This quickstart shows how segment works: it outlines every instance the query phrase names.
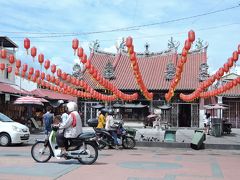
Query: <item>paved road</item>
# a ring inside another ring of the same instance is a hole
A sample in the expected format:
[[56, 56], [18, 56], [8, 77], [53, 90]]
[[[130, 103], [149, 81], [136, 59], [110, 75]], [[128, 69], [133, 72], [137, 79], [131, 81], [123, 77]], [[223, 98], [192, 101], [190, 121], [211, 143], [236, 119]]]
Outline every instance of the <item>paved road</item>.
[[82, 165], [74, 160], [57, 160], [53, 158], [47, 163], [36, 163], [31, 157], [30, 152], [31, 146], [29, 145], [22, 146], [0, 147], [0, 180], [39, 180], [50, 180], [55, 179], [60, 180], [75, 179], [88, 180], [93, 179], [104, 180], [108, 180], [112, 179], [117, 180], [203, 180], [207, 179], [211, 180], [224, 179], [231, 180], [240, 178], [239, 164], [240, 166], [240, 151], [228, 150], [200, 150], [198, 151], [190, 149], [169, 149], [159, 148], [139, 147], [133, 150], [111, 150], [107, 149], [99, 152], [99, 157], [97, 161], [94, 165]]

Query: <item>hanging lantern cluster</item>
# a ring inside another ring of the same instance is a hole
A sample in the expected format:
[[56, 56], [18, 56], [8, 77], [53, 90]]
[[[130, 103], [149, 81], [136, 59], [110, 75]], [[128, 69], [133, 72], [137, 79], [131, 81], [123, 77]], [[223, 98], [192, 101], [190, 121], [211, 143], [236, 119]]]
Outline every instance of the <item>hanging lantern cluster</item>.
[[[132, 101], [137, 99], [138, 98], [138, 94], [137, 93], [131, 94], [126, 94], [122, 92], [108, 80], [107, 80], [103, 77], [102, 76], [95, 67], [95, 66], [91, 64], [91, 58], [87, 59], [87, 55], [84, 52], [83, 48], [79, 47], [77, 51], [77, 55], [78, 55], [82, 63], [86, 65], [85, 66], [88, 71], [88, 72], [94, 80], [98, 82], [98, 84], [99, 84], [106, 89], [112, 92], [114, 95], [112, 100], [108, 100], [106, 101], [111, 101], [116, 99], [116, 97], [123, 100], [128, 101]], [[107, 97], [110, 98], [111, 96]], [[92, 53], [91, 56], [92, 58]]]
[[133, 70], [134, 75], [137, 83], [142, 93], [146, 99], [151, 100], [153, 99], [153, 93], [151, 93], [148, 91], [146, 86], [143, 81], [142, 77], [137, 60], [136, 54], [134, 50], [133, 40], [132, 37], [129, 36], [126, 40], [126, 45], [128, 49], [128, 51], [130, 58], [131, 62], [131, 66]]
[[181, 75], [183, 70], [184, 64], [185, 64], [187, 60], [187, 56], [192, 44], [195, 40], [195, 32], [192, 30], [191, 29], [188, 33], [188, 39], [185, 40], [185, 43], [183, 48], [182, 51], [181, 59], [179, 60], [177, 64], [176, 73], [174, 77], [171, 81], [170, 85], [169, 90], [165, 95], [165, 98], [168, 103], [174, 95], [174, 92], [177, 86], [181, 79]]
[[233, 52], [232, 55], [233, 56], [227, 59], [229, 60], [225, 63], [224, 63], [223, 67], [219, 68], [214, 75], [211, 76], [206, 80], [200, 83], [199, 87], [197, 87], [197, 88], [193, 93], [186, 95], [182, 93], [180, 95], [180, 99], [182, 99], [184, 101], [188, 101], [188, 102], [192, 101], [197, 98], [201, 97], [202, 98], [206, 98], [211, 96], [215, 96], [220, 94], [228, 90], [229, 86], [234, 87], [231, 85], [223, 86], [223, 87], [212, 91], [206, 92], [202, 92], [206, 89], [213, 84], [216, 80], [220, 80], [224, 73], [228, 73], [230, 69], [238, 59], [238, 57], [240, 53], [240, 45], [238, 45], [238, 50]]

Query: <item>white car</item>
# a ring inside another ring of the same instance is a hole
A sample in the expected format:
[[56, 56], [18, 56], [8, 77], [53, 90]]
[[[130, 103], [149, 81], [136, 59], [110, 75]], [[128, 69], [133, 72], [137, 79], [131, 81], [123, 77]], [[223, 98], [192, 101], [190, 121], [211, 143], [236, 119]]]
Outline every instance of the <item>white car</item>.
[[3, 146], [7, 146], [11, 144], [18, 144], [28, 142], [30, 135], [29, 128], [26, 126], [12, 120], [12, 119], [5, 115], [1, 113], [0, 114], [0, 145]]

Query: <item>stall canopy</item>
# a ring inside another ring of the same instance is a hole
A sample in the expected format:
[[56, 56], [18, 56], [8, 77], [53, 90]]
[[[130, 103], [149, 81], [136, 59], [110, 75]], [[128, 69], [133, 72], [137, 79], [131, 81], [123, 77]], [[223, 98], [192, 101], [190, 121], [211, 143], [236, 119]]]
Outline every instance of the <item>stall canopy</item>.
[[14, 102], [14, 104], [23, 105], [39, 105], [43, 106], [44, 105], [43, 102], [49, 102], [45, 99], [41, 98], [37, 98], [30, 96], [24, 96], [26, 97], [21, 97], [16, 99]]

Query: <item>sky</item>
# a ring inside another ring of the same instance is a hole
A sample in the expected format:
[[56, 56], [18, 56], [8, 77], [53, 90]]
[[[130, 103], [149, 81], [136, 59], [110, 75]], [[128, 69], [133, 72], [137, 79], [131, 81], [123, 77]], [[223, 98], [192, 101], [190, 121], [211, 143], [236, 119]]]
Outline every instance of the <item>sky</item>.
[[[1, 14], [0, 23], [0, 36], [7, 36], [16, 43], [19, 47], [16, 53], [17, 58], [33, 67], [41, 69], [36, 59], [34, 63], [31, 56], [27, 55], [23, 45], [24, 38], [29, 38], [31, 42], [31, 46], [37, 47], [38, 53], [43, 53], [46, 59], [48, 59], [66, 72], [71, 74], [73, 64], [79, 61], [77, 57], [73, 55], [72, 42], [73, 38], [78, 38], [80, 44], [89, 56], [89, 43], [98, 39], [100, 43], [100, 50], [111, 52], [116, 52], [116, 42], [125, 37], [132, 36], [136, 52], [144, 52], [144, 47], [145, 43], [149, 44], [149, 51], [156, 52], [167, 50], [168, 41], [172, 36], [175, 41], [179, 41], [180, 45], [177, 51], [180, 53], [189, 30], [194, 30], [196, 35], [196, 39], [200, 38], [204, 43], [208, 43], [208, 62], [210, 74], [214, 72], [226, 62], [228, 58], [232, 56], [232, 52], [236, 50], [240, 41], [239, 31], [240, 27], [239, 15], [240, 9], [240, 0], [187, 0], [183, 1], [177, 0], [170, 0], [166, 1], [160, 0], [100, 0], [34, 0], [0, 0], [0, 10]], [[128, 29], [110, 32], [108, 31], [135, 26], [137, 27]], [[212, 11], [224, 10], [217, 13], [212, 13]], [[231, 70], [238, 71], [238, 66]]]

